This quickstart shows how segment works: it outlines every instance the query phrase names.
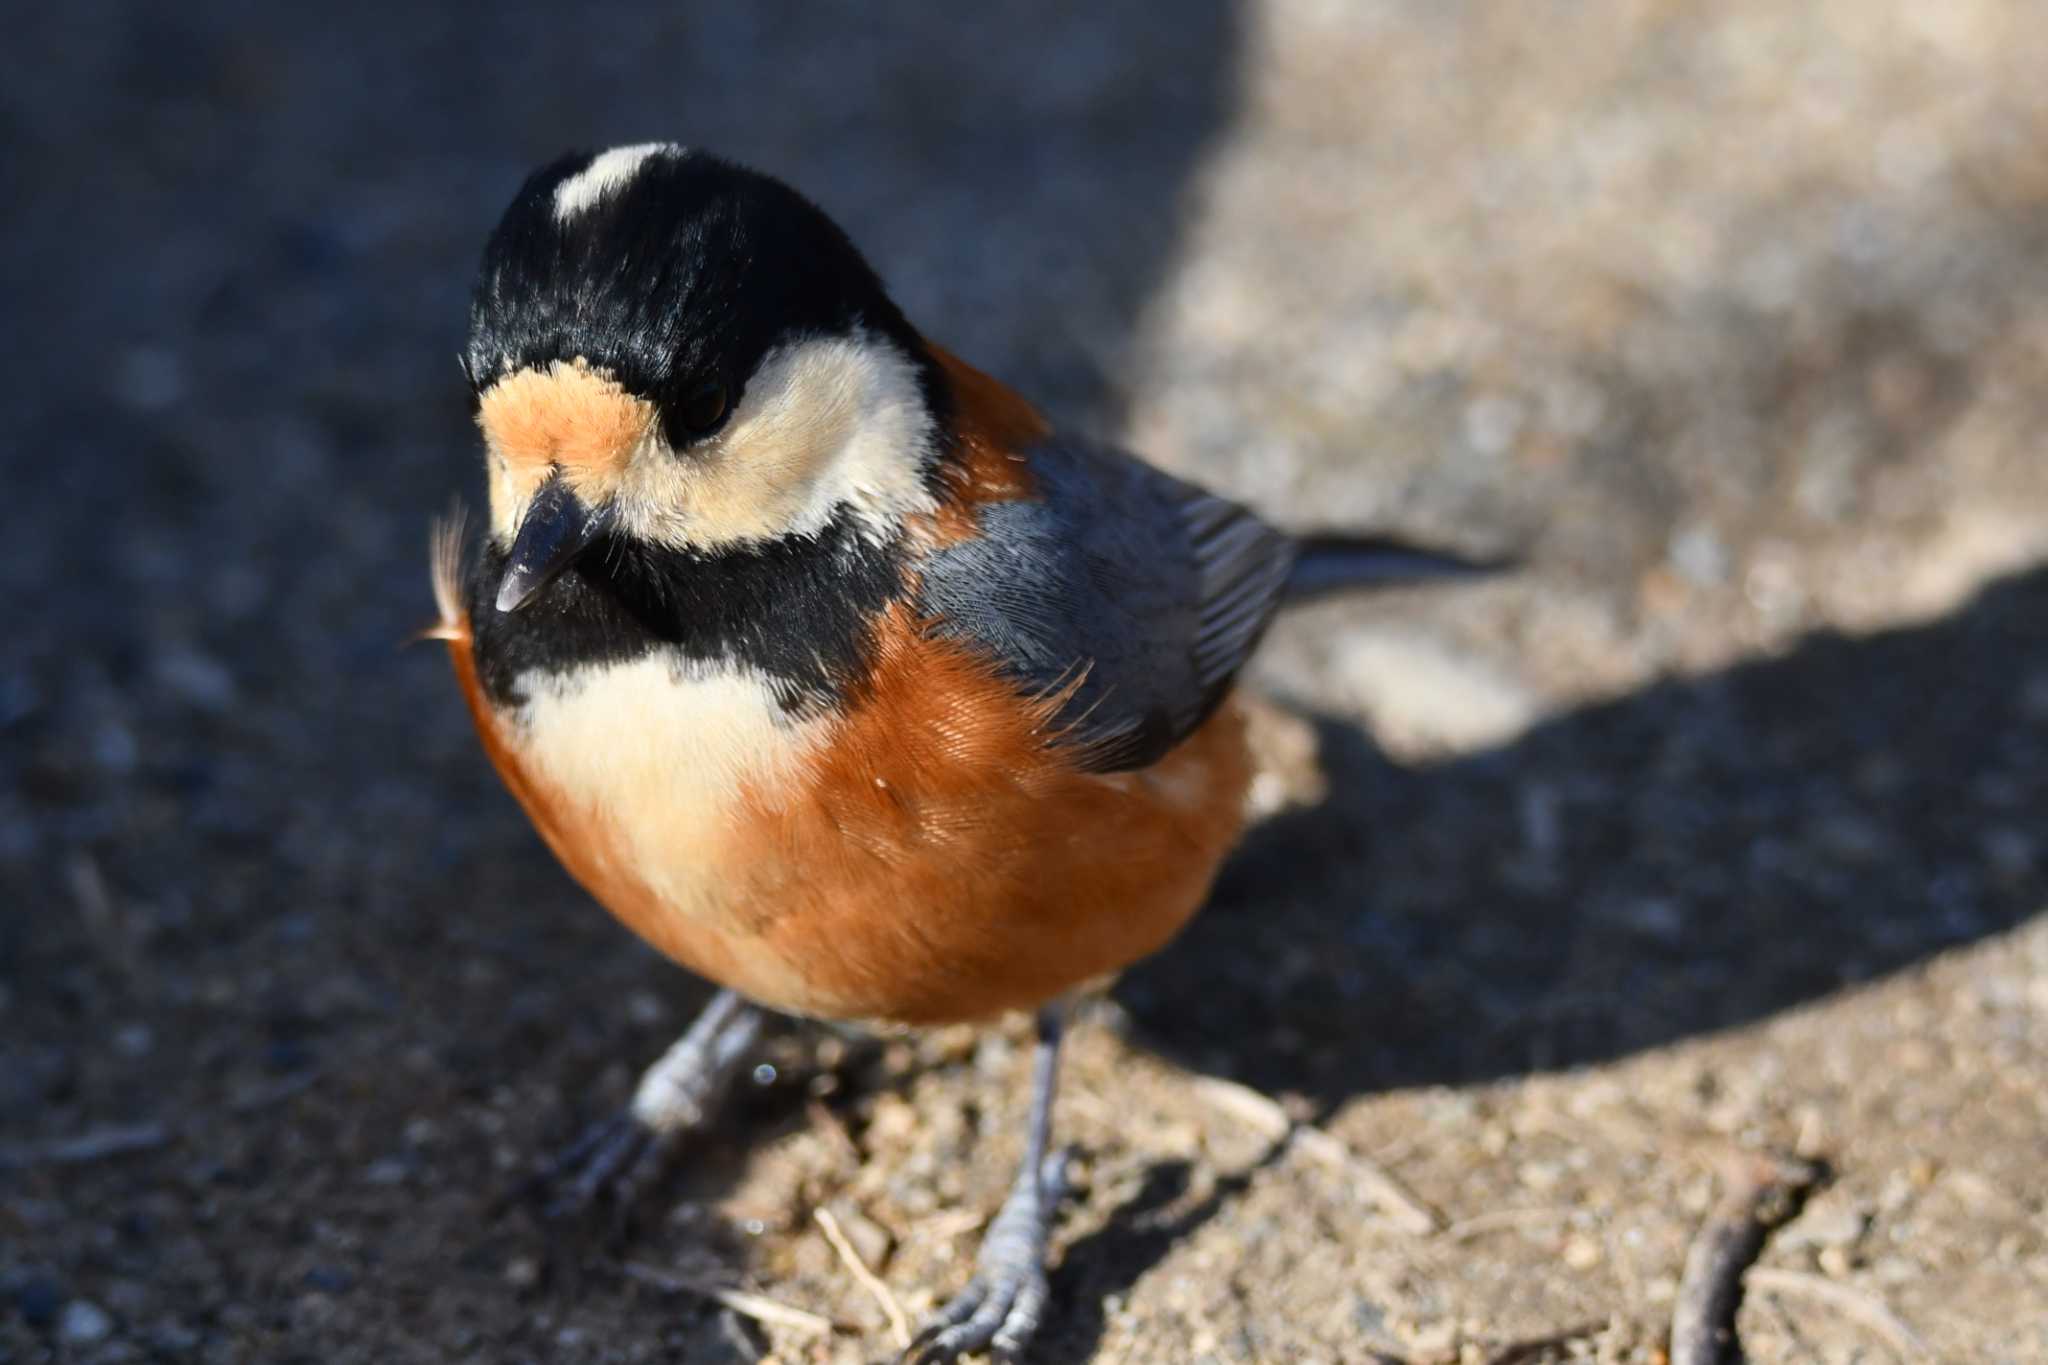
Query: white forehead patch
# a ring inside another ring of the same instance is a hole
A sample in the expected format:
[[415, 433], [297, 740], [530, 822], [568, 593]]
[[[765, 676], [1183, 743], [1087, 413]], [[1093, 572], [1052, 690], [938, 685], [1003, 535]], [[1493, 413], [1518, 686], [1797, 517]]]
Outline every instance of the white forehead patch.
[[583, 170], [559, 183], [554, 190], [554, 212], [557, 223], [565, 225], [629, 182], [647, 159], [658, 154], [668, 155], [679, 154], [683, 149], [675, 143], [649, 142], [609, 149], [595, 156]]

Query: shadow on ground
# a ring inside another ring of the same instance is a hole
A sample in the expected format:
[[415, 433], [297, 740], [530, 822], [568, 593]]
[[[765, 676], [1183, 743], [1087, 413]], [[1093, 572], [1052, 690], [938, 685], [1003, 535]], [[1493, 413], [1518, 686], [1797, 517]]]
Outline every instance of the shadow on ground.
[[1811, 635], [1786, 655], [1652, 688], [1557, 718], [1500, 750], [1412, 770], [1387, 762], [1353, 726], [1321, 724], [1330, 799], [1257, 829], [1227, 870], [1210, 907], [1175, 946], [1127, 976], [1118, 995], [1147, 1033], [1182, 1057], [1268, 1091], [1301, 1091], [1326, 1108], [1362, 1091], [1466, 1082], [1586, 1064], [1759, 1018], [2019, 923], [2048, 892], [2033, 827], [2048, 750], [2048, 570], [1997, 581], [1951, 618], [1865, 636]]
[[[1173, 947], [1127, 974], [1115, 990], [1142, 1042], [1187, 1065], [1276, 1094], [1304, 1094], [1325, 1115], [1353, 1097], [1400, 1087], [1465, 1084], [1589, 1064], [1760, 1019], [2017, 924], [2040, 908], [2048, 883], [2035, 827], [2048, 757], [2048, 569], [1999, 580], [1946, 620], [1859, 637], [1815, 634], [1785, 656], [1673, 682], [1550, 720], [1502, 749], [1415, 769], [1388, 762], [1356, 727], [1326, 720], [1319, 727], [1330, 798], [1259, 827], [1227, 868], [1212, 903]], [[1124, 1290], [1249, 1179], [1234, 1176], [1162, 1230], [1150, 1212], [1173, 1202], [1186, 1174], [1167, 1161], [1131, 1204], [1070, 1250], [1060, 1272], [1061, 1336], [1082, 1358], [1101, 1333], [1101, 1298]]]

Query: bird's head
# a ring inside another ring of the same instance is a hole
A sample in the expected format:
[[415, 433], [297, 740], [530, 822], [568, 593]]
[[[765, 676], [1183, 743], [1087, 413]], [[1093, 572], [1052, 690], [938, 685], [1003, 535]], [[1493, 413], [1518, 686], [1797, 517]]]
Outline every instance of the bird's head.
[[841, 519], [872, 539], [890, 538], [906, 516], [929, 508], [940, 388], [931, 356], [843, 232], [815, 206], [776, 180], [674, 144], [648, 144], [566, 156], [529, 177], [488, 242], [475, 291], [464, 361], [487, 451], [491, 536], [508, 561], [495, 601], [500, 611], [518, 611], [583, 552], [608, 536], [702, 556], [818, 535]]

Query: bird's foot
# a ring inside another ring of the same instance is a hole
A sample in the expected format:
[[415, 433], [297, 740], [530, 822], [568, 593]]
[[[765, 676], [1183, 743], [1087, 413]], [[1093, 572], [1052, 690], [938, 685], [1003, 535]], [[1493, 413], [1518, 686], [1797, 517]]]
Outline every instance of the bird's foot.
[[611, 1205], [615, 1233], [621, 1232], [641, 1198], [661, 1177], [685, 1137], [708, 1126], [738, 1077], [745, 1072], [766, 1025], [767, 1014], [728, 991], [715, 997], [676, 1044], [645, 1073], [628, 1108], [597, 1123], [536, 1172], [525, 1188], [532, 1194], [545, 1194], [544, 1213], [550, 1219], [580, 1219], [601, 1203]]
[[549, 1220], [578, 1220], [603, 1203], [611, 1206], [622, 1231], [625, 1220], [649, 1187], [659, 1179], [689, 1126], [657, 1131], [628, 1107], [589, 1126], [577, 1138], [545, 1162], [524, 1186], [532, 1196], [542, 1199], [542, 1214]]
[[999, 1361], [1016, 1360], [1041, 1323], [1048, 1299], [1046, 1260], [1052, 1220], [1066, 1191], [1066, 1152], [1054, 1152], [1037, 1165], [1027, 1162], [1003, 1207], [989, 1227], [979, 1252], [976, 1271], [968, 1285], [924, 1325], [900, 1359], [899, 1365], [942, 1365], [965, 1353], [986, 1350]]

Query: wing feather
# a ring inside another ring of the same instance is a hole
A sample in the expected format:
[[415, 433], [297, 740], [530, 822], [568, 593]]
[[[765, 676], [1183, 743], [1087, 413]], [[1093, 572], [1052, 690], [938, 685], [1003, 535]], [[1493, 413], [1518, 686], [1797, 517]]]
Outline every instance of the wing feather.
[[922, 603], [942, 635], [981, 647], [1031, 695], [1073, 685], [1055, 724], [1062, 743], [1076, 744], [1090, 770], [1118, 771], [1152, 764], [1201, 724], [1225, 694], [1277, 607], [1293, 562], [1293, 542], [1249, 511], [1118, 451], [1059, 443], [1033, 451], [1029, 462], [1040, 495], [1032, 500], [989, 503], [977, 510], [977, 538], [940, 550], [921, 565]]

